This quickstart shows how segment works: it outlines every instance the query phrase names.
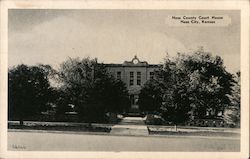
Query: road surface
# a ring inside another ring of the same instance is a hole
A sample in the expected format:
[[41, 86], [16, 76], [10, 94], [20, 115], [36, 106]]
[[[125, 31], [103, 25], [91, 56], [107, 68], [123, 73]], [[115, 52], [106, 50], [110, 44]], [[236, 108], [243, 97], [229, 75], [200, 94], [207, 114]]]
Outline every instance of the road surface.
[[34, 131], [16, 131], [12, 130], [8, 132], [8, 149], [18, 151], [22, 150], [27, 151], [33, 150], [34, 151], [150, 151], [183, 151], [188, 152], [201, 151], [205, 152], [218, 151], [222, 151], [226, 152], [231, 151], [240, 151], [240, 138], [231, 137], [207, 137], [167, 136], [124, 136], [102, 135], [96, 135], [80, 133], [69, 132], [65, 133], [64, 132]]

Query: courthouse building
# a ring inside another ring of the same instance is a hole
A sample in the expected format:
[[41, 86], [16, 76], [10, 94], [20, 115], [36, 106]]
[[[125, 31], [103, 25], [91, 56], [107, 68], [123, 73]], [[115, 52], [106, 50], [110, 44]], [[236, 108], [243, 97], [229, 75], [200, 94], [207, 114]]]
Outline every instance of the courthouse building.
[[137, 103], [138, 101], [140, 91], [143, 85], [150, 79], [154, 77], [154, 71], [155, 71], [161, 67], [163, 66], [161, 65], [153, 64], [149, 64], [145, 61], [140, 61], [136, 56], [130, 61], [126, 61], [121, 64], [104, 64], [106, 65], [108, 69], [114, 77], [123, 81], [126, 85], [130, 96], [131, 106], [132, 109], [138, 109], [139, 107]]

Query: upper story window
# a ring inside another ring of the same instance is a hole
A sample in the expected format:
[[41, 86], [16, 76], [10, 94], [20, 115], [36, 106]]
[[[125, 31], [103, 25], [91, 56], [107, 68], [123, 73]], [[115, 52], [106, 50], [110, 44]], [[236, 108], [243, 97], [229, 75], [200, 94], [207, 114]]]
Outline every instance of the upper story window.
[[150, 72], [150, 79], [153, 79], [154, 77], [154, 72]]
[[141, 72], [137, 72], [137, 85], [141, 85]]
[[116, 75], [116, 78], [119, 80], [121, 80], [121, 72], [119, 70]]
[[129, 85], [131, 85], [129, 86], [134, 85], [134, 72], [130, 72], [130, 80]]

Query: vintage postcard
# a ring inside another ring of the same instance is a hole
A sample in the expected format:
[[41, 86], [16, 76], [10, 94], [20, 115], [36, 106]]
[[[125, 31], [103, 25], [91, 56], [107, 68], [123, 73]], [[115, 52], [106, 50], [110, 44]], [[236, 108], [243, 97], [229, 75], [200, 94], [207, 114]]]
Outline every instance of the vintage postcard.
[[1, 13], [0, 91], [1, 135], [0, 158], [6, 158], [190, 158], [249, 158], [249, 1], [126, 1], [90, 1], [8, 0], [0, 1]]

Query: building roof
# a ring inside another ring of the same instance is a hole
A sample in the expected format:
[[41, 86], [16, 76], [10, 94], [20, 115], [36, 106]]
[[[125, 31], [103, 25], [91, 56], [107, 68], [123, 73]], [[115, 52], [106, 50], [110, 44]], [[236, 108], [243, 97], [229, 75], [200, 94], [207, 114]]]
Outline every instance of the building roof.
[[162, 67], [162, 65], [160, 64], [149, 64], [145, 61], [141, 61], [137, 58], [136, 54], [133, 59], [130, 61], [125, 61], [121, 64], [112, 64], [114, 63], [108, 64], [104, 64], [108, 67]]

